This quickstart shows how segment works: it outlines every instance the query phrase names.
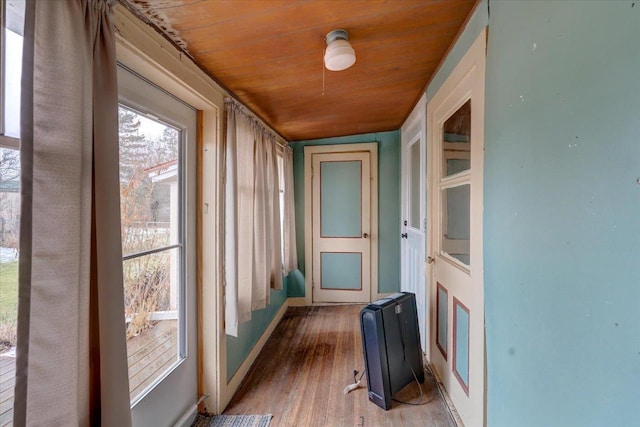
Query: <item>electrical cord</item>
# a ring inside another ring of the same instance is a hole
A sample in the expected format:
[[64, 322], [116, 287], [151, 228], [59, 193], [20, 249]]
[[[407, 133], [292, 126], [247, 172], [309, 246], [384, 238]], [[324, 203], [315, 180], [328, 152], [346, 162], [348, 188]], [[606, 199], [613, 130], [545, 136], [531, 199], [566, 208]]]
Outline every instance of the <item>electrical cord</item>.
[[343, 393], [346, 394], [360, 387], [361, 383], [361, 381], [366, 371], [366, 367], [358, 379], [358, 376], [357, 378], [358, 370], [353, 370], [353, 375], [354, 383], [345, 387]]
[[[399, 320], [398, 323], [399, 334], [402, 346], [403, 352], [403, 360], [404, 362], [410, 370], [418, 387], [420, 391], [420, 402], [409, 402], [403, 401], [393, 398], [392, 397], [392, 401], [402, 404], [410, 405], [415, 406], [421, 406], [429, 403], [431, 400], [424, 402], [424, 393], [416, 374], [411, 365], [407, 360], [406, 355], [406, 349], [405, 345], [401, 326]], [[407, 321], [405, 317], [404, 321], [405, 327], [407, 322]], [[397, 315], [399, 317], [400, 312], [398, 312]]]
[[430, 401], [431, 400], [425, 401], [423, 401], [424, 397], [423, 389], [422, 388], [413, 369], [409, 366], [410, 369], [419, 388], [420, 392], [420, 402], [409, 402], [403, 401], [393, 398], [392, 397], [392, 401], [402, 404], [410, 405], [415, 406], [421, 406], [429, 403]]
[[[407, 366], [410, 370], [417, 385], [420, 391], [420, 402], [411, 402], [403, 401], [393, 398], [392, 397], [392, 401], [402, 404], [416, 406], [420, 406], [428, 404], [432, 400], [424, 401], [424, 393], [416, 374], [411, 365], [407, 360], [406, 355], [406, 349], [404, 341], [402, 332], [402, 328], [399, 320], [398, 322], [399, 334], [402, 346], [403, 352], [403, 361]], [[354, 383], [348, 386], [344, 390], [344, 394], [348, 394], [350, 391], [354, 390], [360, 386], [362, 378], [366, 372], [366, 366], [359, 378], [357, 376], [359, 372], [356, 370], [353, 371], [353, 375]], [[397, 316], [399, 317], [400, 312], [397, 312]], [[405, 326], [407, 321], [405, 317]]]

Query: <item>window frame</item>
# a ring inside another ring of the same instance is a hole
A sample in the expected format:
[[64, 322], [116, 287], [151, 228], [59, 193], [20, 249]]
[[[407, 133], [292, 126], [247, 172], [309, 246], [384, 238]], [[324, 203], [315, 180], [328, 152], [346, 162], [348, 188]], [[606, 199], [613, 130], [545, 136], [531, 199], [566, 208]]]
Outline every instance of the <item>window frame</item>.
[[[190, 189], [190, 175], [194, 166], [190, 163], [193, 155], [193, 147], [197, 134], [191, 134], [189, 124], [178, 122], [183, 119], [179, 113], [174, 117], [162, 107], [158, 108], [156, 96], [149, 92], [143, 93], [133, 89], [121, 80], [133, 78], [138, 79], [193, 110], [193, 107], [123, 64], [118, 62], [119, 79], [118, 104], [130, 111], [180, 131], [178, 155], [178, 186], [179, 190], [178, 203], [178, 243], [127, 254], [123, 253], [123, 263], [128, 260], [156, 253], [169, 251], [175, 248], [179, 249], [178, 259], [179, 267], [178, 274], [179, 284], [177, 308], [178, 328], [178, 358], [171, 365], [129, 402], [133, 410], [139, 405], [146, 407], [145, 400], [159, 388], [161, 388], [166, 379], [183, 366], [189, 357], [195, 357], [197, 349], [191, 347], [189, 340], [190, 328], [188, 311], [196, 308], [188, 301], [192, 296], [195, 277], [191, 267], [195, 253], [191, 253], [195, 246], [195, 237], [188, 223], [189, 219], [188, 204], [194, 202], [193, 198], [195, 189]], [[130, 77], [122, 79], [125, 74]]]
[[278, 185], [279, 195], [278, 199], [280, 211], [279, 213], [280, 229], [281, 257], [283, 269], [285, 261], [284, 256], [285, 241], [284, 240], [284, 213], [286, 201], [285, 185], [286, 177], [284, 176], [285, 148], [284, 146], [277, 142], [276, 143], [276, 157], [278, 176]]
[[14, 137], [4, 135], [5, 129], [5, 110], [5, 73], [6, 41], [5, 37], [6, 23], [6, 0], [0, 0], [0, 147], [12, 149], [20, 149], [20, 139]]

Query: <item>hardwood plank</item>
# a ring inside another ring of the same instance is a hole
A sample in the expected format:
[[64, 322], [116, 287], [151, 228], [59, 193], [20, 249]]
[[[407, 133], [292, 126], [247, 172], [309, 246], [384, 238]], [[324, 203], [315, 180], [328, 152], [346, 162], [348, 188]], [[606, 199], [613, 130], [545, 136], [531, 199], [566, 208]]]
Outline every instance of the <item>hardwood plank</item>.
[[13, 388], [16, 382], [16, 359], [12, 357], [0, 357], [0, 426], [2, 427], [11, 425], [13, 422], [13, 396], [14, 392]]
[[177, 361], [177, 321], [173, 320], [164, 320], [159, 322], [152, 328], [127, 341], [128, 353], [129, 380], [130, 396], [134, 397], [157, 378], [157, 376], [174, 363]]
[[136, 382], [136, 386], [132, 386], [130, 381], [130, 395], [132, 398], [136, 396], [148, 386], [156, 380], [160, 374], [161, 374], [173, 364], [177, 361], [177, 346], [175, 343], [174, 345], [166, 349], [166, 352], [158, 357], [154, 362], [145, 367], [144, 376], [140, 378], [142, 382]]
[[11, 399], [13, 402], [15, 379], [11, 380], [13, 381], [8, 381], [5, 386], [3, 386], [0, 390], [0, 403], [3, 403]]
[[177, 342], [173, 341], [168, 341], [166, 345], [158, 346], [153, 353], [149, 354], [144, 361], [144, 366], [134, 374], [130, 374], [129, 380], [131, 392], [133, 396], [133, 391], [140, 388], [142, 384], [147, 384], [155, 380], [156, 376], [161, 373], [160, 369], [169, 366], [177, 361]]
[[[363, 306], [348, 305], [344, 306], [310, 307], [293, 307], [289, 309], [260, 354], [245, 380], [225, 411], [224, 414], [273, 414], [273, 426], [351, 426], [364, 424], [370, 426], [424, 426], [451, 427], [455, 426], [443, 400], [440, 396], [433, 376], [427, 373], [425, 382], [422, 386], [424, 406], [412, 406], [395, 403], [388, 412], [369, 402], [364, 379], [364, 387], [356, 390], [347, 395], [342, 394], [344, 387], [353, 382], [353, 369], [364, 370], [359, 325], [359, 312]], [[418, 402], [420, 398], [420, 388], [413, 382], [394, 396], [399, 400]]]
[[172, 334], [177, 327], [177, 320], [164, 320], [160, 321], [150, 329], [139, 334], [139, 335], [127, 340], [127, 348], [128, 360], [134, 359], [139, 356], [139, 353], [146, 351], [149, 346], [157, 342], [158, 339], [168, 333]]
[[10, 410], [1, 414], [0, 415], [0, 426], [3, 427], [11, 426], [13, 421], [13, 409], [10, 409]]
[[155, 339], [149, 341], [147, 346], [136, 353], [133, 357], [129, 358], [129, 373], [130, 383], [132, 378], [144, 371], [145, 367], [160, 355], [165, 353], [166, 349], [171, 346], [175, 346], [177, 342], [177, 331], [171, 330], [155, 337]]
[[13, 386], [15, 375], [15, 358], [1, 357], [0, 360], [2, 363], [0, 366], [0, 392], [4, 391], [10, 386], [7, 384], [11, 383], [11, 387]]
[[13, 410], [13, 398], [12, 398], [0, 403], [0, 414], [5, 414], [11, 412], [12, 414]]

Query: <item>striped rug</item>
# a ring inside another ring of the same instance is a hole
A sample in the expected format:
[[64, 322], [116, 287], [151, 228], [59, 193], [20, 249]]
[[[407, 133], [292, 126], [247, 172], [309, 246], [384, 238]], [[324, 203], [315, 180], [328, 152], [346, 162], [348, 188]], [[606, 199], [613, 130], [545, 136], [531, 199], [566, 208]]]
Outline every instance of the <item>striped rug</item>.
[[200, 414], [198, 414], [191, 427], [265, 427], [269, 426], [272, 415], [221, 415], [207, 416]]

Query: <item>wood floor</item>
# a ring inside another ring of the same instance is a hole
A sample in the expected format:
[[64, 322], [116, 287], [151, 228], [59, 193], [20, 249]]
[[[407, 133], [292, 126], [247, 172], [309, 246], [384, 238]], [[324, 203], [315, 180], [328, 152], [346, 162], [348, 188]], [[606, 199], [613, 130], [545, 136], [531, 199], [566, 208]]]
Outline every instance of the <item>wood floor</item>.
[[[244, 382], [226, 409], [224, 414], [273, 414], [271, 426], [407, 426], [421, 426], [456, 427], [436, 387], [434, 377], [427, 372], [423, 387], [425, 405], [413, 406], [395, 403], [388, 412], [369, 402], [366, 387], [366, 382], [363, 378], [364, 388], [360, 388], [347, 395], [342, 394], [344, 387], [353, 382], [353, 369], [364, 370], [359, 325], [359, 312], [362, 306], [348, 305], [324, 307], [293, 307], [288, 310], [258, 357]], [[400, 401], [420, 402], [420, 390], [413, 382], [394, 397]]]
[[[129, 371], [130, 393], [131, 398], [135, 397], [157, 378], [163, 371], [176, 362], [177, 358], [177, 320], [164, 320], [158, 322], [154, 327], [127, 341]], [[12, 425], [15, 376], [15, 357], [0, 356], [0, 427]]]
[[127, 346], [129, 373], [130, 398], [133, 399], [169, 367], [178, 360], [178, 343], [177, 320], [161, 320], [154, 327], [127, 341]]
[[12, 424], [13, 412], [13, 392], [15, 381], [15, 359], [12, 357], [4, 356], [0, 356], [0, 427], [10, 426]]

